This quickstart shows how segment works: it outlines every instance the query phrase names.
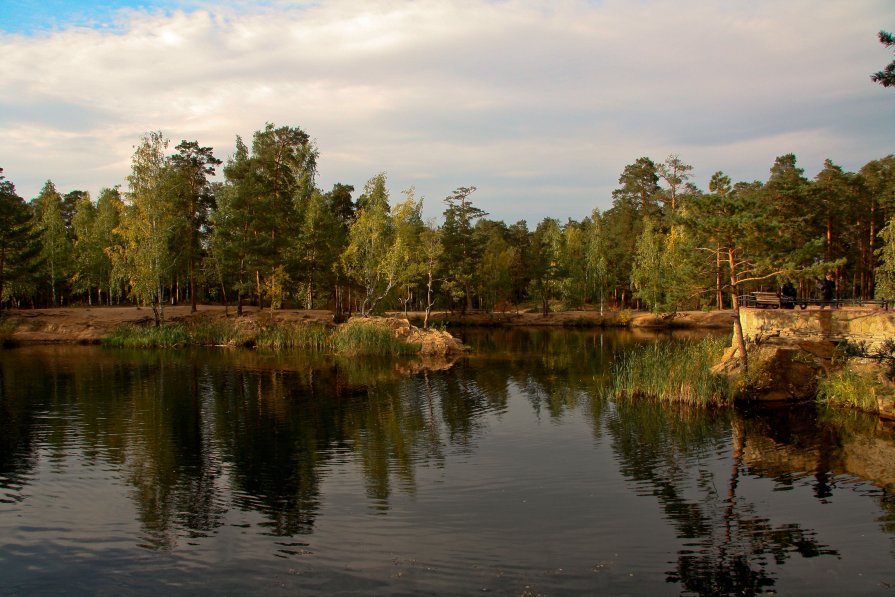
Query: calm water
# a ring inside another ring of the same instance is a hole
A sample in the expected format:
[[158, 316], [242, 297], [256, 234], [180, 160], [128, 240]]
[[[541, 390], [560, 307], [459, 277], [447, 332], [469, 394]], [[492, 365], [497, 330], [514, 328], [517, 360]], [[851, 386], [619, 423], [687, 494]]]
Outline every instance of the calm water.
[[895, 587], [895, 435], [874, 418], [818, 412], [813, 408], [742, 411], [703, 411], [600, 399], [599, 389], [612, 356], [640, 339], [597, 332], [466, 332], [475, 353], [447, 370], [420, 370], [415, 364], [266, 355], [248, 351], [117, 351], [95, 347], [30, 347], [0, 351], [0, 594], [189, 594], [525, 594], [889, 594]]

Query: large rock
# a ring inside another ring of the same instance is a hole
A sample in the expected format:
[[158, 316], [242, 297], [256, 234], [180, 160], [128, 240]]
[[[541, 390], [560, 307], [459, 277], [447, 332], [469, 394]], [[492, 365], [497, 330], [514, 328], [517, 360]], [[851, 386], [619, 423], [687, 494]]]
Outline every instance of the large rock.
[[747, 378], [747, 385], [744, 389], [752, 398], [760, 400], [803, 400], [812, 398], [816, 395], [818, 374], [822, 368], [817, 358], [813, 357], [797, 348], [779, 347], [762, 347], [751, 355], [750, 367], [754, 370]]

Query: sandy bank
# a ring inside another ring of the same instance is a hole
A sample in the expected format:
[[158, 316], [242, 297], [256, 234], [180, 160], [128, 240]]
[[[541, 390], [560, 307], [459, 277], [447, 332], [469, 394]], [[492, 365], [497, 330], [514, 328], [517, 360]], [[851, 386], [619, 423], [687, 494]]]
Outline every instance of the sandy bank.
[[[9, 339], [17, 343], [98, 343], [121, 324], [148, 323], [152, 321], [151, 309], [130, 306], [122, 307], [102, 307], [83, 307], [11, 310], [5, 315], [6, 325], [12, 329]], [[442, 313], [433, 314], [432, 323], [439, 324], [474, 326], [619, 326], [728, 329], [732, 324], [732, 311], [703, 312], [699, 311], [682, 312], [670, 317], [657, 317], [648, 313], [623, 313], [607, 312], [605, 317], [594, 311], [567, 311], [545, 315], [530, 312], [474, 313], [465, 315]], [[285, 309], [272, 312], [246, 306], [243, 317], [256, 320], [332, 322], [332, 312], [324, 310], [305, 310]], [[183, 322], [195, 317], [224, 318], [226, 310], [221, 306], [199, 306], [197, 313], [191, 313], [189, 305], [165, 307], [165, 319], [170, 322]], [[422, 319], [422, 313], [411, 312], [407, 316], [414, 321]], [[227, 317], [235, 319], [235, 308], [230, 307]], [[394, 313], [400, 318], [404, 314]]]

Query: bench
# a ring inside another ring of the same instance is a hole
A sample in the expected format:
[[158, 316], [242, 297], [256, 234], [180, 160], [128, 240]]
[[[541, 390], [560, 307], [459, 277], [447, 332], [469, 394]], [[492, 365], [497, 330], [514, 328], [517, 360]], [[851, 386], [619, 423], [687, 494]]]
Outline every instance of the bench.
[[751, 292], [751, 301], [754, 306], [760, 308], [781, 308], [781, 299], [776, 293], [770, 292]]

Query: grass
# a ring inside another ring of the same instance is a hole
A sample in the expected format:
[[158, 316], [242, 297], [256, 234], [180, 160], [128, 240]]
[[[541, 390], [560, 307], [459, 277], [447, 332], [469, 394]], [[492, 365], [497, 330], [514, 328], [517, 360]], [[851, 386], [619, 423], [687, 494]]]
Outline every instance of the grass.
[[875, 374], [858, 371], [848, 367], [821, 379], [818, 385], [818, 399], [830, 406], [837, 408], [850, 408], [872, 413], [879, 413], [879, 404], [877, 400], [883, 387]]
[[190, 343], [205, 346], [244, 346], [253, 343], [253, 334], [235, 321], [226, 319], [196, 318], [190, 322], [188, 329]]
[[272, 322], [259, 328], [252, 328], [242, 325], [239, 321], [206, 319], [192, 322], [189, 326], [177, 323], [156, 328], [151, 326], [125, 325], [117, 327], [103, 342], [107, 346], [130, 348], [150, 348], [179, 347], [189, 345], [216, 346], [255, 346], [259, 348], [277, 351], [292, 350], [307, 350], [348, 356], [367, 355], [402, 355], [419, 353], [420, 345], [405, 343], [395, 338], [392, 329], [382, 322], [356, 319], [336, 327], [318, 323], [284, 322]]
[[273, 350], [289, 350], [304, 349], [325, 352], [331, 350], [331, 343], [332, 330], [327, 325], [316, 323], [307, 324], [301, 323], [275, 323], [264, 328], [258, 335], [255, 341], [257, 347]]
[[729, 342], [729, 338], [708, 338], [697, 341], [655, 342], [641, 347], [625, 355], [613, 365], [612, 375], [608, 390], [614, 397], [645, 398], [703, 406], [729, 404], [733, 396], [729, 382], [725, 376], [714, 373], [710, 370], [718, 361], [725, 347]]
[[419, 352], [421, 346], [398, 341], [389, 327], [380, 323], [358, 319], [354, 319], [338, 327], [334, 333], [332, 341], [333, 352], [347, 356], [376, 354], [385, 355], [414, 354]]
[[166, 348], [183, 346], [191, 342], [185, 325], [179, 324], [171, 324], [159, 327], [149, 326], [125, 325], [117, 327], [108, 337], [104, 339], [103, 343], [109, 346], [128, 348]]

